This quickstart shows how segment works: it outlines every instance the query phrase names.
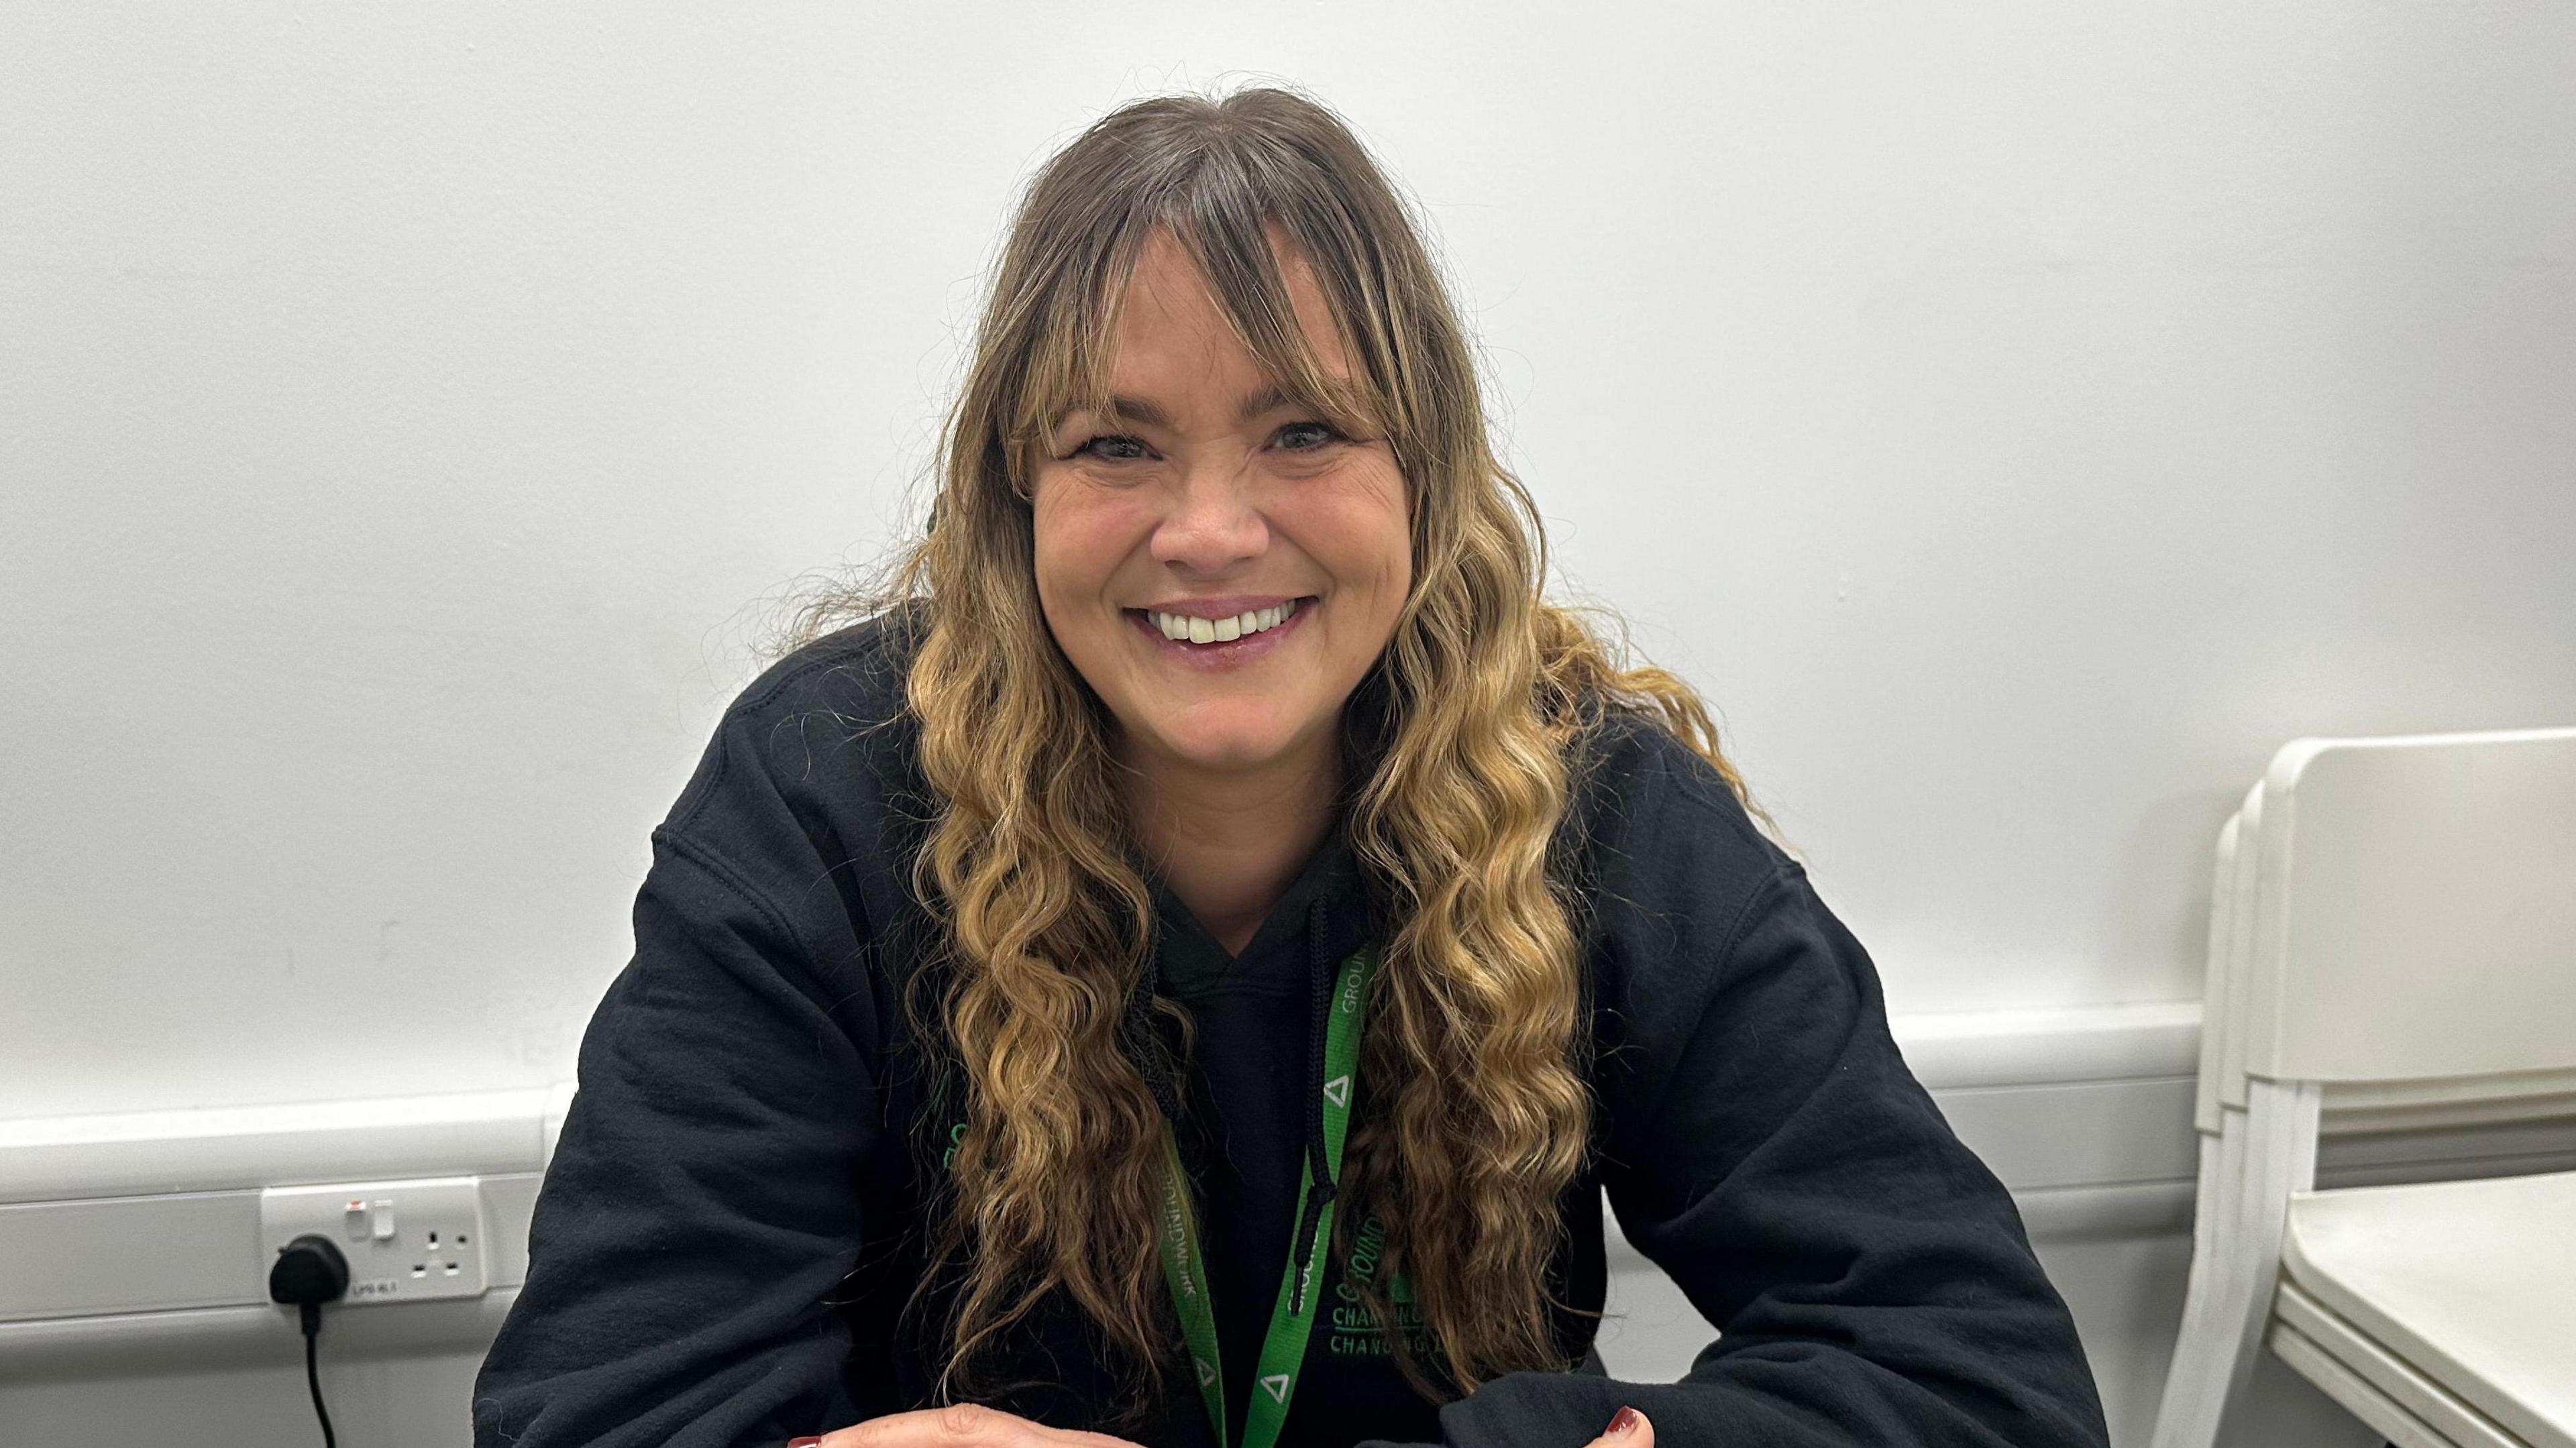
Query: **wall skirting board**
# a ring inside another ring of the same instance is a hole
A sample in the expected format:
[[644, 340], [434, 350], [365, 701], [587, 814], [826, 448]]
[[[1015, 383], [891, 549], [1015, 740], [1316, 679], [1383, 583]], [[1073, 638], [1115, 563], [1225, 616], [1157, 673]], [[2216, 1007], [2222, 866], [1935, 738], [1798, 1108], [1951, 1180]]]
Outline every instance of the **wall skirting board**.
[[[126, 1374], [155, 1359], [206, 1368], [273, 1359], [279, 1325], [293, 1310], [268, 1302], [256, 1223], [260, 1190], [271, 1186], [463, 1176], [478, 1177], [487, 1227], [488, 1290], [483, 1296], [336, 1313], [337, 1352], [363, 1358], [487, 1345], [525, 1277], [527, 1228], [543, 1172], [574, 1087], [457, 1095], [0, 1121], [0, 1381]], [[2040, 1011], [1902, 1016], [1892, 1023], [1904, 1055], [1960, 1135], [2013, 1192], [2035, 1245], [2184, 1234], [2191, 1223], [2196, 1151], [2191, 1121], [2200, 1011], [2197, 1002]], [[2382, 1180], [2405, 1176], [2411, 1161], [2474, 1155], [2523, 1171], [2576, 1165], [2576, 1141], [2561, 1123], [2488, 1134], [2470, 1151], [2439, 1143], [2381, 1144], [2341, 1170]], [[1613, 1273], [1654, 1271], [1609, 1225]]]

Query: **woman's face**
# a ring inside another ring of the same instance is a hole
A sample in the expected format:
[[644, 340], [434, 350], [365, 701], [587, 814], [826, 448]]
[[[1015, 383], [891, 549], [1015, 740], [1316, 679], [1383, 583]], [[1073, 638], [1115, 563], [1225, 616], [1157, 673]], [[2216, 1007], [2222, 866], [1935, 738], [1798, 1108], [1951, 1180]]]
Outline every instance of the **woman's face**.
[[[1238, 340], [1177, 242], [1165, 231], [1152, 236], [1128, 285], [1110, 373], [1122, 415], [1070, 414], [1056, 429], [1038, 466], [1033, 494], [1036, 586], [1051, 635], [1117, 719], [1127, 762], [1231, 772], [1326, 756], [1344, 700], [1387, 644], [1411, 583], [1405, 484], [1386, 442], [1344, 440], [1320, 419], [1264, 396], [1272, 381]], [[1349, 365], [1312, 272], [1272, 231], [1298, 318], [1327, 374], [1347, 378]]]

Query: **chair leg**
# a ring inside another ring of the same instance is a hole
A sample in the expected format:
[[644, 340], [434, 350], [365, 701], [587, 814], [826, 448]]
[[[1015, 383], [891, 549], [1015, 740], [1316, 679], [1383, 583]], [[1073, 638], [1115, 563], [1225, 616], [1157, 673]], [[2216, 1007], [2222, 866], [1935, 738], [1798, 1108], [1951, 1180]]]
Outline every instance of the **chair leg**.
[[2235, 1214], [2234, 1188], [2241, 1179], [2242, 1130], [2201, 1136], [2194, 1222], [2194, 1248], [2184, 1309], [2149, 1448], [2213, 1448], [2235, 1347], [2223, 1324], [2243, 1320], [2241, 1292], [2231, 1292]]
[[2286, 1206], [2290, 1193], [2312, 1186], [2321, 1095], [2316, 1083], [2280, 1083], [2258, 1078], [2248, 1081], [2248, 1109], [2223, 1108], [2217, 1142], [2203, 1144], [2194, 1231], [2195, 1249], [2184, 1319], [2160, 1403], [2151, 1448], [2216, 1448], [2223, 1421], [2241, 1404], [2261, 1343], [2276, 1283]]
[[2242, 1120], [2245, 1154], [2234, 1195], [2233, 1240], [2226, 1255], [2242, 1278], [2242, 1316], [2223, 1325], [2240, 1336], [2220, 1411], [2221, 1418], [2238, 1410], [2245, 1397], [2272, 1313], [2291, 1196], [2313, 1187], [2323, 1091], [2319, 1083], [2248, 1078], [2247, 1109]]

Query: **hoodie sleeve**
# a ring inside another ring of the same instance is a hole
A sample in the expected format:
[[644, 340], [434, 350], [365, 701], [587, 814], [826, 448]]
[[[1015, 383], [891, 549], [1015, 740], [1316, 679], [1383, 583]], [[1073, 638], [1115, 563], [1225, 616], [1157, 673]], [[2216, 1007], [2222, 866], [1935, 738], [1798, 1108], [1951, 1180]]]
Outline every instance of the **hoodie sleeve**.
[[758, 761], [762, 730], [738, 722], [719, 736], [670, 821], [654, 833], [652, 862], [633, 906], [635, 952], [596, 1008], [579, 1048], [577, 1089], [533, 1212], [527, 1279], [480, 1369], [471, 1406], [475, 1448], [769, 1448], [858, 1415], [842, 1382], [849, 1331], [828, 1302], [856, 1260], [862, 1234], [858, 1170], [876, 1135], [873, 995], [816, 963], [856, 959], [858, 931], [805, 830]]
[[1579, 1374], [1509, 1373], [1441, 1410], [1444, 1440], [1461, 1448], [1582, 1448], [1628, 1403], [1653, 1422], [1656, 1447], [2101, 1448], [2108, 1440], [2097, 1391], [2067, 1308], [2037, 1263], [2009, 1192], [1955, 1135], [1901, 1058], [1887, 1027], [1879, 981], [1867, 953], [1815, 894], [1802, 868], [1753, 834], [1733, 801], [1675, 766], [1681, 786], [1634, 798], [1626, 866], [1614, 866], [1603, 903], [1618, 1068], [1604, 1073], [1604, 1186], [1627, 1239], [1668, 1273], [1719, 1335], [1678, 1383], [1642, 1384]]

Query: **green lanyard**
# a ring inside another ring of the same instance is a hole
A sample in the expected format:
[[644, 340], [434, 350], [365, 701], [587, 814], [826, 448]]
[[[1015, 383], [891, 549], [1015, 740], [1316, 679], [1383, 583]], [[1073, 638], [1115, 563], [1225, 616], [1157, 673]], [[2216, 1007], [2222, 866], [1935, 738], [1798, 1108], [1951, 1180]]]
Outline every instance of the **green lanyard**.
[[[1218, 1341], [1186, 1178], [1167, 1122], [1164, 1137], [1167, 1172], [1157, 1239], [1166, 1282], [1181, 1324], [1201, 1394], [1221, 1448], [1230, 1448]], [[1329, 1199], [1319, 1207], [1315, 1239], [1319, 1246], [1305, 1270], [1309, 1280], [1302, 1284], [1292, 1248], [1259, 1357], [1253, 1392], [1248, 1406], [1243, 1448], [1272, 1448], [1286, 1418], [1318, 1307], [1311, 1276], [1329, 1254], [1334, 1205]], [[1321, 1102], [1327, 1171], [1337, 1182], [1356, 1075], [1356, 1060], [1374, 954], [1365, 946], [1344, 962], [1327, 1015]], [[1303, 1222], [1312, 1186], [1311, 1174], [1301, 1174], [1295, 1222]]]
[[[1200, 1391], [1221, 1448], [1230, 1448], [1218, 1343], [1186, 1175], [1167, 1121], [1163, 1134], [1167, 1169], [1157, 1239], [1165, 1279], [1180, 1321]], [[1311, 1275], [1329, 1254], [1334, 1205], [1328, 1200], [1319, 1207], [1315, 1239], [1318, 1245], [1301, 1291], [1298, 1262], [1289, 1259], [1260, 1354], [1254, 1391], [1248, 1409], [1243, 1448], [1272, 1448], [1284, 1422], [1318, 1308]], [[1327, 1013], [1321, 1104], [1328, 1174], [1338, 1182], [1370, 979], [1376, 964], [1375, 951], [1365, 946], [1344, 961]], [[1303, 1223], [1312, 1187], [1311, 1172], [1302, 1172], [1294, 1222]], [[961, 1119], [952, 1126], [941, 1169], [947, 1170], [967, 1126]]]

